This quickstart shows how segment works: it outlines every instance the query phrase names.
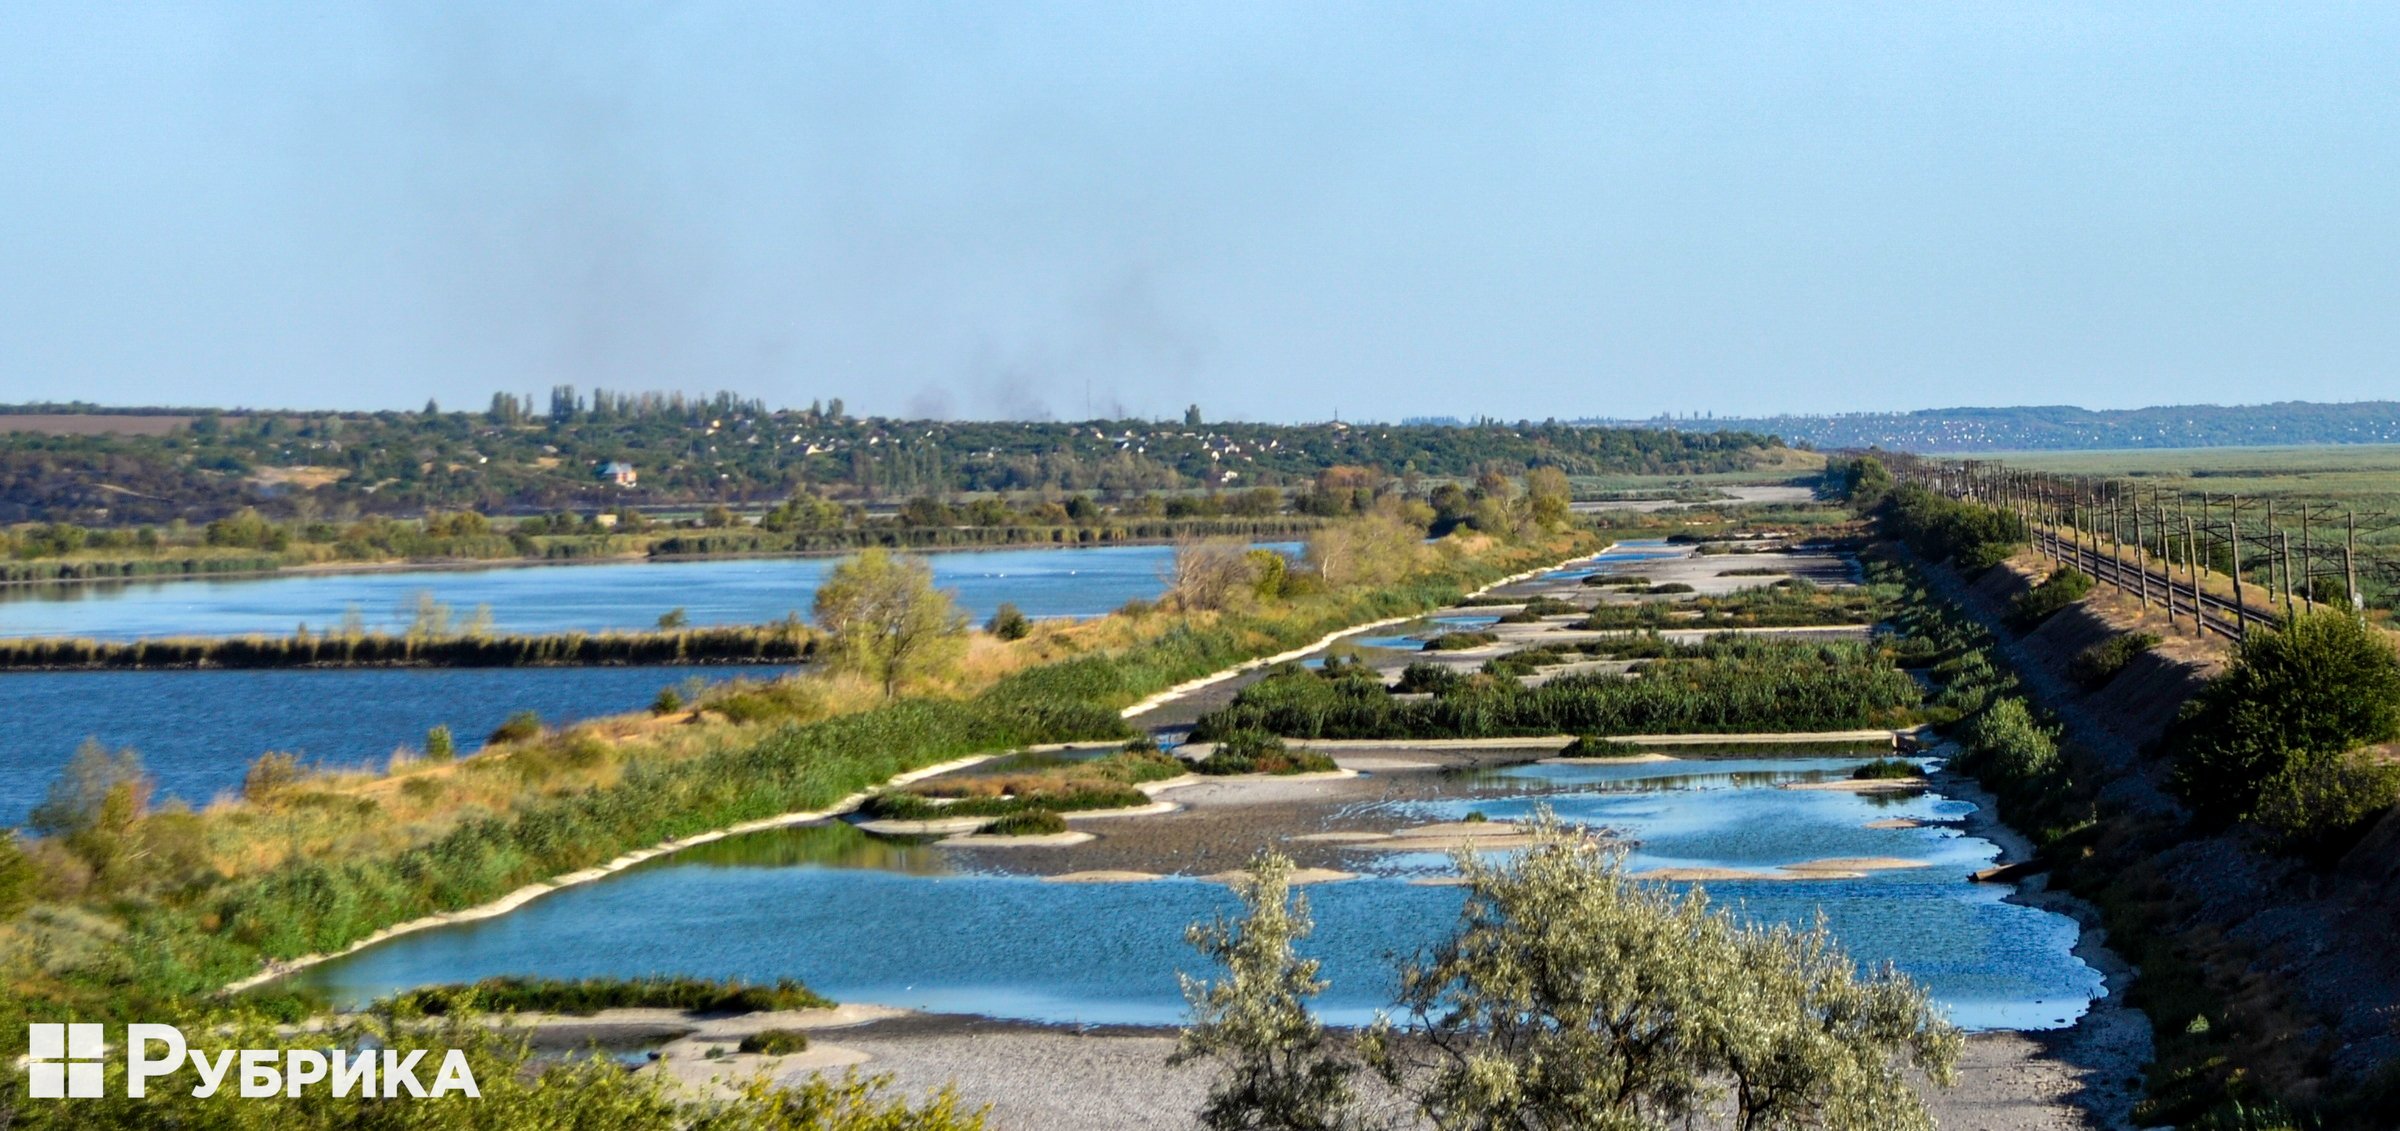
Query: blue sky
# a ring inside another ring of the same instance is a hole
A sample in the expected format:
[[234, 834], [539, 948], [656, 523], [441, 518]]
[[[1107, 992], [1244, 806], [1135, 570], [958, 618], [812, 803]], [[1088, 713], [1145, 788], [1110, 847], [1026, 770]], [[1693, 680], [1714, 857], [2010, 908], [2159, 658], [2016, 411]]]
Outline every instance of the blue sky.
[[781, 405], [840, 395], [854, 410], [952, 416], [1170, 415], [1195, 400], [1216, 418], [1746, 414], [2052, 402], [2098, 406], [2400, 396], [2400, 6], [2145, 4], [679, 4], [103, 5], [20, 0], [0, 7], [0, 398], [346, 407], [480, 406], [496, 388], [731, 388]]

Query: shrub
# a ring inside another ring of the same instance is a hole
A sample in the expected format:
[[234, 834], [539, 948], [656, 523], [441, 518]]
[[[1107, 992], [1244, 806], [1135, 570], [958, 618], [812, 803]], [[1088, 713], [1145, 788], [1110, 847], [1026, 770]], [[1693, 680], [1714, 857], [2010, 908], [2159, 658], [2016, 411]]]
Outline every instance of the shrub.
[[2262, 783], [2252, 816], [2286, 851], [2328, 862], [2349, 848], [2369, 822], [2400, 801], [2400, 769], [2363, 750], [2336, 753], [2304, 752], [2291, 757], [2282, 770]]
[[2052, 615], [2086, 596], [2094, 586], [2094, 579], [2074, 567], [2064, 567], [2054, 572], [2040, 583], [2014, 599], [2008, 616], [2011, 623], [2022, 630], [2034, 628]]
[[1245, 909], [1241, 919], [1191, 924], [1185, 939], [1206, 958], [1223, 968], [1225, 976], [1213, 982], [1183, 978], [1191, 1016], [1168, 1063], [1176, 1066], [1198, 1060], [1213, 1061], [1218, 1071], [1199, 1114], [1200, 1125], [1217, 1131], [1252, 1128], [1324, 1131], [1363, 1125], [1350, 1110], [1356, 1095], [1348, 1079], [1361, 1067], [1340, 1043], [1330, 1039], [1306, 1003], [1327, 984], [1317, 976], [1319, 961], [1301, 957], [1295, 945], [1314, 929], [1306, 898], [1289, 890], [1293, 863], [1281, 855], [1262, 851], [1248, 864], [1247, 881], [1233, 886]]
[[1439, 694], [1453, 689], [1465, 682], [1466, 677], [1453, 669], [1437, 664], [1422, 662], [1412, 662], [1405, 667], [1392, 689], [1397, 694], [1430, 693]]
[[1544, 595], [1528, 599], [1519, 611], [1500, 616], [1500, 624], [1536, 623], [1549, 616], [1567, 614], [1581, 614], [1588, 611], [1581, 605]]
[[1630, 756], [1644, 752], [1644, 748], [1638, 745], [1595, 735], [1578, 736], [1562, 749], [1560, 756], [1572, 758], [1608, 758]]
[[1003, 602], [996, 609], [986, 626], [989, 633], [1001, 641], [1014, 641], [1024, 639], [1031, 631], [1031, 620], [1013, 603]]
[[269, 751], [254, 760], [245, 773], [242, 789], [243, 797], [253, 801], [262, 800], [298, 782], [304, 773], [294, 754]]
[[512, 714], [487, 737], [487, 745], [498, 745], [521, 742], [539, 736], [543, 731], [543, 724], [538, 714], [530, 709]]
[[1615, 575], [1593, 574], [1585, 577], [1581, 583], [1586, 586], [1599, 587], [1624, 587], [1647, 588], [1651, 583], [1651, 579], [1641, 575]]
[[1422, 650], [1431, 651], [1462, 650], [1495, 643], [1499, 640], [1497, 634], [1489, 631], [1456, 631], [1443, 633], [1426, 641]]
[[1328, 756], [1312, 751], [1290, 749], [1282, 739], [1270, 733], [1252, 730], [1235, 732], [1222, 738], [1209, 756], [1193, 766], [1193, 771], [1204, 775], [1265, 774], [1289, 774], [1332, 771], [1338, 768]]
[[770, 1056], [784, 1056], [806, 1051], [809, 1047], [809, 1039], [804, 1031], [782, 1028], [774, 1028], [759, 1031], [745, 1036], [738, 1045], [738, 1052]]
[[715, 697], [707, 705], [729, 721], [739, 724], [754, 723], [778, 717], [785, 713], [780, 704], [768, 696], [754, 690], [741, 690]]
[[1068, 826], [1062, 815], [1047, 809], [1027, 809], [1001, 817], [980, 830], [982, 834], [997, 836], [1032, 836], [1053, 835], [1068, 832]]
[[[1912, 1080], [1949, 1083], [1963, 1042], [1923, 989], [1889, 968], [1864, 972], [1821, 923], [1812, 928], [1754, 925], [1709, 904], [1706, 893], [1635, 881], [1625, 874], [1623, 852], [1568, 829], [1543, 810], [1530, 823], [1531, 847], [1494, 860], [1463, 852], [1456, 860], [1467, 890], [1455, 928], [1406, 962], [1392, 1019], [1380, 1022], [1361, 1040], [1365, 1060], [1434, 1126], [1465, 1128], [1669, 1127], [1686, 1122], [1678, 1115], [1702, 1107], [1730, 1127], [1925, 1128], [1934, 1125]], [[1696, 1089], [1719, 1084], [1713, 1102], [1694, 1103]]]
[[1871, 760], [1854, 769], [1850, 776], [1854, 780], [1866, 781], [1903, 779], [1917, 777], [1921, 772], [1920, 767], [1906, 759], [1888, 757]]
[[1696, 592], [1695, 586], [1677, 581], [1649, 586], [1644, 592], [1653, 595], [1664, 595], [1690, 593]]
[[2108, 683], [2136, 658], [2161, 641], [2157, 634], [2145, 632], [2135, 632], [2118, 635], [2080, 650], [2071, 660], [2068, 670], [2069, 678], [2086, 690], [2096, 690]]
[[2304, 612], [2281, 630], [2255, 632], [2239, 646], [2234, 663], [2193, 698], [2168, 734], [2177, 789], [2205, 814], [2217, 820], [2251, 816], [2263, 786], [2304, 756], [2343, 754], [2361, 745], [2388, 741], [2400, 733], [2400, 658], [2378, 630], [2340, 611]]
[[456, 757], [456, 746], [453, 733], [447, 725], [436, 725], [428, 730], [425, 741], [425, 754], [428, 760], [437, 761], [449, 761]]
[[2058, 765], [2058, 753], [2053, 733], [2036, 721], [2024, 698], [2013, 696], [1999, 698], [1967, 724], [1964, 735], [1969, 746], [2006, 779], [2018, 783], [2049, 775]]
[[654, 699], [650, 709], [654, 715], [664, 716], [682, 711], [685, 706], [684, 698], [675, 688], [663, 688]]

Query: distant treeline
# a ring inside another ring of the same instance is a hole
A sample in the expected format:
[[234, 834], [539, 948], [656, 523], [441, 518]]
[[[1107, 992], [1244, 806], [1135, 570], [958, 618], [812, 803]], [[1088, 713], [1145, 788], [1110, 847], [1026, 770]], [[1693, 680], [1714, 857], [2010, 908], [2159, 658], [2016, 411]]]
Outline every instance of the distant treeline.
[[[303, 412], [187, 410], [188, 423], [155, 434], [0, 432], [0, 523], [66, 521], [93, 524], [206, 522], [252, 506], [271, 516], [417, 514], [430, 510], [475, 510], [483, 513], [772, 504], [802, 491], [851, 502], [961, 493], [1126, 498], [1146, 493], [1304, 486], [1330, 467], [1362, 467], [1385, 476], [1471, 478], [1494, 467], [1513, 475], [1550, 467], [1569, 475], [1648, 474], [1681, 475], [1744, 470], [1777, 462], [1769, 435], [1491, 421], [1455, 426], [1329, 423], [1297, 425], [1204, 422], [1196, 407], [1179, 420], [931, 421], [851, 417], [838, 401], [775, 411], [746, 398], [625, 395], [560, 387], [546, 399], [502, 394], [482, 411]], [[0, 413], [95, 412], [94, 406], [0, 406]]]
[[815, 635], [803, 627], [789, 623], [769, 626], [732, 626], [646, 632], [568, 633], [541, 635], [462, 635], [433, 638], [379, 633], [304, 635], [285, 637], [182, 638], [121, 642], [74, 638], [0, 638], [0, 670], [239, 669], [322, 667], [494, 667], [713, 664], [787, 664], [808, 660], [815, 648]]
[[1594, 421], [1611, 426], [1666, 427], [1696, 432], [1769, 433], [1822, 449], [1881, 449], [1920, 452], [2142, 449], [2329, 444], [2400, 443], [2400, 401], [2376, 401], [2330, 404], [2292, 401], [2250, 406], [2185, 405], [2099, 411], [2067, 406], [1933, 409], [1902, 413], [1861, 413], [1759, 417], [1662, 418], [1643, 421]]
[[1324, 525], [1325, 520], [1308, 516], [1281, 516], [1257, 519], [1157, 520], [1091, 527], [923, 527], [879, 526], [833, 530], [774, 532], [749, 527], [670, 534], [653, 542], [649, 552], [652, 557], [754, 553], [835, 552], [868, 548], [917, 549], [1023, 546], [1090, 546], [1139, 542], [1157, 542], [1189, 537], [1277, 538], [1303, 535]]

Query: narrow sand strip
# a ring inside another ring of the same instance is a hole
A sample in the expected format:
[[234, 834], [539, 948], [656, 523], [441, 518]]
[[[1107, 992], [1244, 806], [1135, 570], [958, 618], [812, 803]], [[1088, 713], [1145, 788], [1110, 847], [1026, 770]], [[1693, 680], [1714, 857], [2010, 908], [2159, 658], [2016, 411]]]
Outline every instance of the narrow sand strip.
[[1097, 884], [1150, 882], [1164, 878], [1156, 873], [1127, 870], [1092, 870], [1042, 876], [1041, 881], [1047, 883], [1070, 884]]
[[[1356, 873], [1320, 868], [1303, 868], [1292, 871], [1288, 878], [1288, 883], [1295, 886], [1352, 880], [1359, 877]], [[1229, 871], [1199, 877], [1205, 881], [1238, 885], [1246, 883], [1249, 877], [1246, 871]]]
[[921, 820], [874, 820], [858, 822], [855, 827], [872, 834], [901, 836], [922, 835], [946, 835], [973, 832], [994, 821], [998, 817], [952, 817]]
[[1097, 838], [1090, 832], [1069, 831], [1064, 833], [1012, 835], [961, 834], [948, 837], [937, 843], [950, 846], [981, 848], [1033, 847], [1064, 847], [1088, 842]]
[[1176, 811], [1183, 807], [1178, 803], [1166, 801], [1155, 801], [1147, 805], [1109, 809], [1060, 812], [1060, 817], [1071, 821], [1078, 820], [1157, 815]]
[[1929, 787], [1928, 779], [1920, 777], [1857, 780], [1851, 779], [1811, 782], [1795, 782], [1783, 784], [1780, 788], [1788, 790], [1842, 792], [1864, 794], [1919, 791]]

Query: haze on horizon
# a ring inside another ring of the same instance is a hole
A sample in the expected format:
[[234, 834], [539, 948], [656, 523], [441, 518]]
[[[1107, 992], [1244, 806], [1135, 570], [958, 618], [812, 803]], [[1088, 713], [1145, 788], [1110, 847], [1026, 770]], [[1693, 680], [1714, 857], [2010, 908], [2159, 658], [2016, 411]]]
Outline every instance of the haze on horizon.
[[495, 390], [729, 388], [780, 405], [839, 395], [857, 412], [978, 417], [1170, 416], [1196, 400], [1216, 419], [1737, 415], [2060, 402], [2090, 407], [2382, 398], [2400, 387], [2400, 134], [2400, 9], [2389, 5], [1272, 5], [78, 4], [37, 1], [0, 8], [0, 401], [476, 408]]

